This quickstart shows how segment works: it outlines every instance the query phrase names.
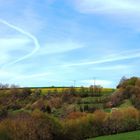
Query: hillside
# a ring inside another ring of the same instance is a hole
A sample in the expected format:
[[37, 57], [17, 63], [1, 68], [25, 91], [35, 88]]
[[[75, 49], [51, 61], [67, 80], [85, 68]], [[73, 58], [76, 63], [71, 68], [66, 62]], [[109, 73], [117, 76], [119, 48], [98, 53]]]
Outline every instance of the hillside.
[[140, 128], [140, 79], [136, 77], [133, 77], [129, 79], [122, 79], [118, 85], [116, 89], [110, 89], [104, 88], [98, 85], [87, 87], [66, 87], [34, 88], [21, 88], [13, 86], [7, 88], [5, 85], [1, 85], [0, 96], [0, 134], [1, 140], [15, 140], [19, 139], [23, 140], [27, 139], [32, 140], [39, 140], [37, 139], [46, 140], [83, 140], [89, 138], [101, 136], [105, 135], [116, 134], [124, 132], [139, 130]]

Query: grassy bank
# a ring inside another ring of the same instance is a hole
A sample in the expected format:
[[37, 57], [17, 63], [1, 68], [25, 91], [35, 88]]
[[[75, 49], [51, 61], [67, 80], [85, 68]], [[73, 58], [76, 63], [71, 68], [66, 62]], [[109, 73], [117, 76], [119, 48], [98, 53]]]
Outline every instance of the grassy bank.
[[97, 137], [98, 138], [88, 139], [89, 140], [140, 140], [140, 131], [133, 131], [135, 132], [131, 132], [119, 134], [107, 136]]

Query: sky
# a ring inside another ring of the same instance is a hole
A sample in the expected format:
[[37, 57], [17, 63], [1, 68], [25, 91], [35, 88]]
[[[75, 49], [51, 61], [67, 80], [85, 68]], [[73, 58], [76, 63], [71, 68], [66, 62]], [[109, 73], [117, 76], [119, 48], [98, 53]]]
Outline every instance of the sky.
[[76, 86], [88, 86], [94, 84], [94, 82], [104, 87], [116, 87], [120, 79], [124, 76], [128, 77], [135, 76], [140, 76], [140, 4], [140, 0], [64, 0], [11, 0], [0, 0], [0, 82], [4, 83], [15, 84], [22, 86], [72, 86], [76, 81]]

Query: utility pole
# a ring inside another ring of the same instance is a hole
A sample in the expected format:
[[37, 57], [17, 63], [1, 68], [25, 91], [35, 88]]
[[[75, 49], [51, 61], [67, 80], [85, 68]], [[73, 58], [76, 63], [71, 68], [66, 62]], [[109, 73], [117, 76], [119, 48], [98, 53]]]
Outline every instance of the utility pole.
[[93, 77], [93, 83], [94, 81], [93, 89], [94, 94], [96, 91], [96, 77]]
[[93, 77], [94, 84], [93, 84], [95, 88], [96, 84], [96, 77]]
[[76, 85], [76, 80], [72, 81], [74, 82], [74, 88]]

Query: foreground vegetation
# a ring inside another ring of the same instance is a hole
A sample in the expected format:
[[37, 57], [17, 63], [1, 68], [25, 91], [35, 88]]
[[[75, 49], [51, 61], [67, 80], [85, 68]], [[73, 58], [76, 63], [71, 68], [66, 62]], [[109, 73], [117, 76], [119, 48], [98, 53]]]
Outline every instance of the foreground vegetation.
[[20, 88], [14, 85], [10, 86], [4, 85], [0, 85], [1, 90], [0, 91], [0, 140], [61, 140], [82, 140], [94, 137], [105, 135], [116, 134], [131, 131], [140, 130], [140, 79], [136, 77], [129, 78], [131, 79], [122, 78], [116, 90], [112, 89], [105, 89], [100, 86], [81, 87], [77, 88], [73, 87], [61, 88], [45, 88], [41, 89], [37, 88], [32, 89], [28, 88]]
[[107, 136], [97, 137], [99, 138], [88, 139], [91, 140], [140, 140], [140, 131], [133, 131], [135, 132], [131, 132], [119, 134]]

